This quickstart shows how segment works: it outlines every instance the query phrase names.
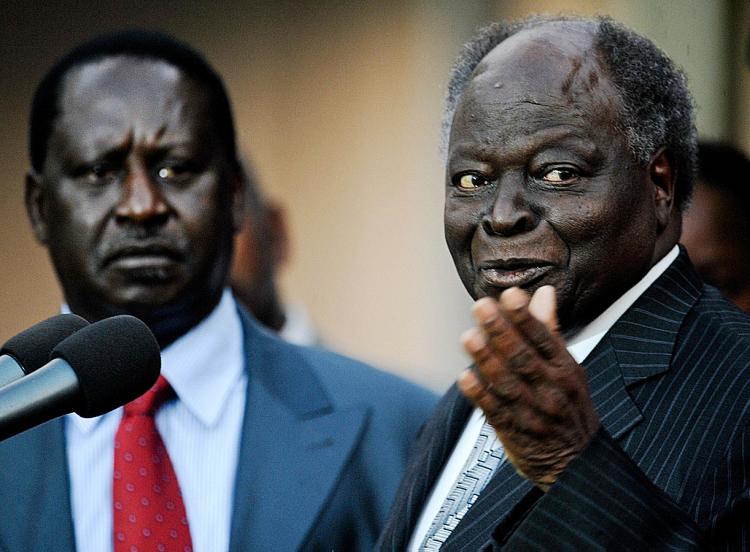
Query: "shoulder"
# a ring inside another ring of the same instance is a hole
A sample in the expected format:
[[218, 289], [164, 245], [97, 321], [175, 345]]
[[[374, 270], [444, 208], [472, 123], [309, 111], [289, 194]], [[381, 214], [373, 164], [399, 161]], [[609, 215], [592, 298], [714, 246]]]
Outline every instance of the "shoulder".
[[366, 430], [361, 434], [363, 451], [375, 452], [383, 456], [382, 462], [388, 463], [394, 453], [399, 461], [404, 460], [413, 440], [435, 409], [438, 398], [435, 394], [411, 382], [348, 357], [317, 347], [298, 346], [277, 340], [278, 349], [283, 349], [288, 365], [293, 367], [295, 382], [307, 381], [297, 389], [305, 398], [318, 393], [325, 395], [327, 403], [335, 410], [343, 412], [350, 411], [366, 412]]
[[245, 336], [247, 362], [251, 373], [256, 375], [271, 385], [296, 384], [305, 381], [319, 385], [334, 405], [341, 408], [356, 405], [370, 407], [379, 412], [387, 410], [402, 415], [413, 416], [423, 421], [433, 409], [437, 401], [437, 396], [426, 389], [402, 378], [373, 367], [365, 363], [322, 348], [296, 345], [283, 340], [242, 313]]
[[[746, 342], [750, 337], [750, 316], [725, 299], [716, 288], [703, 282], [690, 261], [686, 251], [681, 247], [681, 254], [645, 295], [650, 296], [653, 300], [650, 305], [657, 314], [669, 318], [680, 320], [680, 334], [684, 334], [695, 331], [697, 327], [701, 330], [699, 336], [705, 335], [712, 336], [716, 335], [728, 337], [736, 342]], [[684, 318], [680, 317], [684, 312]]]
[[697, 322], [710, 324], [714, 331], [725, 332], [730, 332], [741, 340], [750, 339], [750, 316], [724, 298], [717, 289], [709, 285], [704, 285], [701, 295], [691, 311], [690, 315]]
[[356, 360], [319, 347], [299, 347], [297, 351], [315, 373], [337, 402], [349, 402], [353, 400], [383, 407], [393, 408], [399, 411], [410, 410], [417, 412], [421, 411], [429, 413], [437, 403], [437, 396], [430, 391], [403, 378]]
[[681, 326], [675, 352], [695, 354], [700, 352], [705, 355], [715, 357], [723, 364], [739, 358], [747, 359], [746, 363], [736, 367], [746, 371], [750, 370], [750, 316], [742, 311], [722, 297], [718, 290], [706, 284], [696, 302], [687, 314]]
[[750, 317], [723, 298], [717, 289], [705, 285], [699, 298], [685, 317], [677, 337], [672, 356], [675, 384], [686, 389], [692, 386], [694, 392], [690, 399], [692, 411], [700, 411], [705, 404], [705, 415], [714, 417], [718, 412], [724, 424], [724, 432], [728, 438], [733, 428], [747, 427], [750, 420], [750, 324]]

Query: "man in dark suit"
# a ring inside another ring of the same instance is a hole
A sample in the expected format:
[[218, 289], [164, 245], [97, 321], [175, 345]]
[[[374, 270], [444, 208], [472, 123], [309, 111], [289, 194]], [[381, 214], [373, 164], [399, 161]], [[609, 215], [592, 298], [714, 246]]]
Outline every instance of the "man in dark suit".
[[446, 240], [465, 287], [477, 301], [473, 310], [479, 326], [463, 335], [464, 346], [475, 362], [443, 399], [419, 439], [377, 549], [384, 550], [631, 550], [748, 549], [749, 503], [750, 319], [701, 282], [684, 250], [677, 245], [681, 213], [691, 193], [696, 145], [691, 102], [683, 76], [654, 44], [608, 19], [537, 18], [517, 23], [490, 25], [468, 44], [455, 67], [449, 91], [445, 221]]
[[0, 444], [0, 492], [6, 510], [0, 521], [0, 549], [12, 552], [138, 550], [368, 550], [377, 536], [405, 466], [407, 449], [433, 405], [433, 396], [415, 386], [333, 353], [290, 345], [258, 325], [236, 302], [226, 285], [233, 235], [240, 221], [242, 192], [231, 109], [221, 80], [199, 53], [159, 33], [127, 32], [97, 38], [73, 50], [52, 68], [35, 93], [31, 117], [31, 166], [25, 197], [35, 236], [47, 247], [65, 295], [66, 308], [93, 321], [124, 312], [147, 322], [162, 347], [162, 380], [142, 399], [94, 420], [71, 415], [51, 422]]

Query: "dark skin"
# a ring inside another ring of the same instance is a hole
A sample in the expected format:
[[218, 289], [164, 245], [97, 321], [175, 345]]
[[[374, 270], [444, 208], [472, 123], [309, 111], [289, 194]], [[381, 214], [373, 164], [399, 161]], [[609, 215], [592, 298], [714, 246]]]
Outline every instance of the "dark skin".
[[640, 166], [629, 153], [624, 137], [616, 131], [621, 100], [593, 51], [591, 28], [581, 23], [552, 23], [513, 35], [488, 54], [476, 70], [459, 103], [451, 128], [446, 177], [445, 229], [448, 246], [465, 287], [477, 301], [474, 312], [478, 327], [463, 335], [464, 346], [475, 362], [475, 368], [462, 374], [458, 383], [464, 394], [482, 410], [502, 441], [507, 455], [519, 472], [545, 491], [554, 483], [568, 464], [587, 446], [600, 424], [589, 395], [585, 371], [566, 351], [563, 335], [571, 335], [589, 323], [636, 282], [675, 245], [676, 233], [667, 230], [672, 216], [674, 177], [667, 151], [658, 150], [647, 167]]
[[234, 242], [234, 255], [231, 266], [230, 279], [233, 291], [237, 297], [261, 323], [278, 332], [287, 320], [276, 287], [276, 272], [286, 262], [288, 251], [288, 240], [283, 209], [278, 204], [258, 200], [258, 204], [247, 205], [245, 213], [245, 221]]
[[226, 282], [232, 250], [232, 238], [241, 218], [241, 188], [239, 174], [211, 123], [207, 95], [200, 85], [166, 62], [118, 56], [73, 67], [62, 84], [59, 108], [42, 172], [29, 172], [26, 189], [27, 210], [37, 239], [47, 247], [70, 309], [92, 322], [121, 313], [136, 315], [150, 326], [163, 348], [199, 323], [217, 305]]
[[731, 301], [746, 312], [750, 314], [750, 248], [747, 243], [747, 238], [750, 233], [750, 223], [747, 219], [743, 205], [730, 193], [703, 183], [699, 180], [696, 185], [690, 207], [684, 219], [681, 241], [687, 249], [691, 259], [702, 278], [707, 282], [717, 287]]

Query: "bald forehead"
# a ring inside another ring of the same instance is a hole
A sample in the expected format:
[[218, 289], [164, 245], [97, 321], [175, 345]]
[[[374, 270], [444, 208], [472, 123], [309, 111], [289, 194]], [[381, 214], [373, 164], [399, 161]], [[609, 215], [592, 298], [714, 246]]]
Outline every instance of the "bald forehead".
[[582, 55], [592, 49], [597, 29], [596, 23], [587, 21], [549, 21], [520, 30], [501, 42], [486, 55], [483, 61], [489, 62], [519, 50], [526, 50], [528, 46], [536, 46], [537, 53], [558, 54], [570, 56]]
[[[58, 114], [54, 121], [48, 144], [48, 150], [54, 149], [60, 154], [49, 158], [69, 164], [83, 160], [96, 159], [134, 146], [155, 148], [162, 152], [174, 147], [193, 148], [204, 141], [213, 143], [216, 136], [216, 129], [210, 114], [208, 93], [205, 88], [174, 66], [161, 60], [124, 56], [117, 56], [94, 60], [72, 68], [65, 76], [58, 99]], [[50, 169], [45, 159], [45, 170]]]
[[115, 56], [92, 61], [72, 68], [64, 79], [59, 100], [59, 115], [55, 123], [52, 138], [63, 137], [68, 146], [92, 146], [88, 142], [97, 143], [116, 141], [122, 132], [132, 132], [134, 138], [140, 137], [151, 140], [159, 135], [183, 128], [190, 128], [193, 133], [210, 128], [210, 121], [207, 91], [175, 66], [161, 60], [128, 56]]
[[[175, 96], [184, 94], [189, 91], [194, 95], [199, 91], [199, 87], [178, 68], [162, 60], [129, 56], [114, 56], [91, 61], [71, 68], [63, 80], [60, 96], [60, 111], [90, 108], [91, 94], [98, 94], [101, 98], [114, 97], [134, 101], [141, 98], [169, 100]], [[103, 100], [98, 107], [104, 110], [115, 110], [119, 106], [107, 105]], [[151, 102], [156, 109], [164, 109], [166, 106]]]
[[70, 86], [72, 80], [79, 87], [107, 88], [113, 85], [129, 88], [142, 88], [154, 81], [154, 77], [175, 84], [182, 78], [181, 70], [162, 60], [124, 55], [106, 57], [86, 62], [71, 68], [64, 79], [65, 86]]
[[[597, 112], [608, 117], [620, 111], [621, 103], [620, 95], [600, 61], [594, 45], [597, 27], [595, 22], [557, 21], [544, 23], [536, 27], [522, 30], [503, 41], [485, 56], [475, 70], [467, 89], [475, 93], [479, 92], [484, 101], [494, 101], [501, 104], [522, 102], [564, 108], [578, 106], [587, 110], [594, 106]], [[463, 100], [473, 103], [477, 94], [464, 94]]]

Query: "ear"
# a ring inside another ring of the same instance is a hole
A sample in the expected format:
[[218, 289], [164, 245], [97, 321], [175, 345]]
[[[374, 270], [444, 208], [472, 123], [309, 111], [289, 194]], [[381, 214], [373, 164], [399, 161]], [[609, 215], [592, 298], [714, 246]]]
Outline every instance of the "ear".
[[655, 211], [660, 233], [666, 228], [671, 220], [674, 207], [674, 199], [676, 176], [676, 171], [674, 168], [671, 157], [665, 148], [660, 148], [652, 158], [648, 167], [648, 174], [650, 183], [652, 187], [655, 206]]
[[231, 203], [231, 213], [233, 230], [235, 234], [241, 230], [244, 224], [246, 213], [245, 188], [244, 181], [239, 174], [235, 174], [232, 178]]
[[41, 176], [32, 169], [27, 173], [25, 183], [25, 204], [28, 216], [32, 226], [32, 230], [38, 242], [44, 245], [48, 244], [48, 215], [46, 190]]
[[269, 199], [265, 205], [266, 226], [270, 240], [272, 257], [274, 268], [284, 265], [289, 260], [290, 250], [288, 231], [285, 210], [281, 205]]

